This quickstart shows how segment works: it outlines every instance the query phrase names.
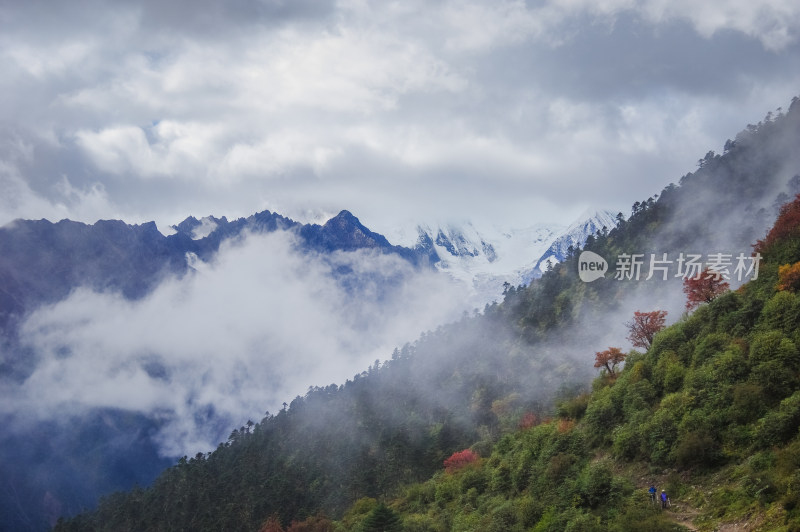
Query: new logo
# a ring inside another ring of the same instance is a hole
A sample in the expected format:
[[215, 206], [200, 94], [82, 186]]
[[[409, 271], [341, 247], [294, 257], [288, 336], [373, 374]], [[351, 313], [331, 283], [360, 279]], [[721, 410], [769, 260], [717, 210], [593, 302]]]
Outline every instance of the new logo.
[[602, 256], [590, 251], [584, 251], [579, 255], [578, 264], [579, 276], [581, 280], [588, 283], [603, 277], [608, 269], [608, 263]]

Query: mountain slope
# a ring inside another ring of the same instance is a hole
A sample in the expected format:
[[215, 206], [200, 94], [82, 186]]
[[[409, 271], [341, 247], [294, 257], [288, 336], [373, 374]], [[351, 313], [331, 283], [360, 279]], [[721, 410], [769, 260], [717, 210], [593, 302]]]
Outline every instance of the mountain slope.
[[[792, 266], [800, 270], [800, 195], [783, 209], [773, 229], [755, 248], [764, 258], [761, 275], [735, 292], [729, 291], [657, 334], [651, 348], [644, 353], [632, 351], [618, 375], [605, 371], [593, 382], [592, 391], [561, 402], [556, 419], [541, 422], [531, 416], [529, 425], [502, 438], [485, 458], [459, 462], [435, 474], [428, 482], [410, 486], [390, 506], [396, 519], [418, 530], [503, 530], [672, 531], [679, 520], [695, 522], [690, 530], [796, 530], [800, 525], [800, 497], [796, 489], [800, 449], [800, 276], [788, 274]], [[341, 523], [346, 530], [358, 530], [376, 508], [375, 501], [363, 501], [344, 515]], [[670, 509], [660, 510], [649, 501], [646, 489], [654, 484], [670, 498]]]
[[[488, 305], [482, 314], [422, 336], [416, 344], [395, 352], [391, 362], [372, 368], [342, 388], [313, 389], [276, 416], [266, 416], [259, 425], [238, 430], [216, 452], [186, 460], [164, 473], [152, 488], [107, 500], [97, 511], [61, 524], [61, 530], [154, 528], [164, 523], [165, 506], [173, 528], [256, 528], [275, 512], [285, 524], [323, 511], [346, 520], [368, 506], [360, 503], [344, 515], [342, 505], [365, 496], [386, 499], [410, 479], [441, 467], [441, 460], [471, 439], [474, 451], [489, 458], [484, 473], [462, 480], [427, 483], [406, 499], [419, 530], [434, 530], [452, 523], [445, 516], [470, 511], [463, 528], [483, 530], [484, 520], [496, 528], [532, 526], [561, 531], [569, 521], [585, 530], [604, 530], [622, 503], [633, 501], [632, 485], [618, 482], [608, 464], [585, 455], [610, 438], [615, 452], [649, 453], [654, 464], [677, 465], [682, 440], [666, 438], [708, 427], [680, 402], [666, 401], [681, 387], [699, 393], [713, 389], [713, 370], [736, 371], [740, 366], [716, 355], [741, 349], [739, 338], [755, 341], [753, 325], [774, 323], [796, 336], [794, 313], [763, 314], [758, 305], [736, 295], [725, 297], [658, 337], [659, 360], [633, 357], [618, 384], [599, 391], [587, 407], [586, 395], [564, 405], [564, 424], [547, 424], [521, 436], [508, 436], [528, 414], [546, 416], [557, 396], [573, 396], [569, 388], [589, 380], [592, 353], [626, 338], [624, 322], [637, 310], [683, 307], [680, 278], [646, 281], [608, 276], [587, 284], [578, 279], [578, 254], [574, 253], [526, 287], [508, 289], [502, 304]], [[588, 239], [584, 248], [612, 260], [622, 254], [677, 253], [696, 248], [706, 252], [746, 250], [767, 231], [768, 207], [789, 190], [800, 167], [796, 147], [800, 142], [800, 104], [794, 101], [787, 114], [752, 129], [724, 153], [655, 197], [634, 206], [632, 216], [607, 233]], [[779, 435], [796, 434], [791, 406], [774, 396], [769, 403]], [[668, 403], [647, 421], [660, 424], [662, 416], [677, 416], [645, 433], [636, 412], [654, 408], [659, 399]], [[778, 264], [769, 262], [756, 292], [772, 290]], [[680, 452], [691, 460], [714, 433], [703, 435]], [[742, 446], [734, 452], [747, 453], [748, 434], [735, 431], [723, 441]], [[738, 213], [739, 225], [718, 225], [710, 213]], [[626, 522], [647, 524], [646, 515], [631, 505]], [[697, 358], [689, 370], [671, 368], [672, 353], [684, 364]], [[771, 377], [754, 366], [743, 378]], [[501, 503], [518, 492], [529, 497], [519, 502]], [[784, 365], [763, 360], [780, 375]], [[584, 425], [576, 429], [572, 420], [585, 416]], [[630, 435], [613, 429], [626, 422]], [[791, 386], [781, 392], [785, 398], [795, 392]], [[658, 434], [658, 441], [641, 440], [651, 434]], [[717, 416], [710, 421], [720, 426], [726, 422]], [[528, 489], [546, 490], [540, 498]], [[736, 186], [720, 186], [728, 180], [736, 180]], [[706, 209], [696, 208], [701, 197]], [[763, 422], [748, 418], [744, 424]]]

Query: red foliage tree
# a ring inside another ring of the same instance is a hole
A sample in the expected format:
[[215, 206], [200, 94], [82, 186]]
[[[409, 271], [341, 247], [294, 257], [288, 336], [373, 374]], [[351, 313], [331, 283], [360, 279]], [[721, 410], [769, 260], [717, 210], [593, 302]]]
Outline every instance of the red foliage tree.
[[479, 458], [479, 455], [469, 449], [465, 449], [465, 450], [453, 453], [450, 457], [443, 461], [446, 472], [454, 472], [470, 464], [477, 462]]
[[620, 348], [614, 347], [610, 347], [609, 349], [595, 353], [596, 359], [594, 367], [599, 368], [605, 368], [611, 377], [616, 377], [616, 366], [625, 360], [626, 355]]
[[655, 334], [659, 331], [664, 328], [667, 311], [658, 310], [650, 312], [643, 312], [635, 311], [633, 320], [626, 323], [630, 334], [628, 337], [634, 347], [640, 347], [645, 349], [649, 349], [652, 343]]
[[785, 204], [780, 208], [779, 215], [774, 225], [763, 240], [759, 240], [754, 247], [755, 251], [763, 254], [768, 251], [770, 247], [777, 242], [782, 240], [800, 235], [800, 194], [797, 194], [794, 200]]
[[691, 310], [703, 303], [711, 302], [714, 298], [728, 290], [730, 285], [721, 276], [718, 272], [713, 272], [707, 267], [696, 277], [688, 277], [683, 280], [683, 290], [687, 297], [686, 309]]

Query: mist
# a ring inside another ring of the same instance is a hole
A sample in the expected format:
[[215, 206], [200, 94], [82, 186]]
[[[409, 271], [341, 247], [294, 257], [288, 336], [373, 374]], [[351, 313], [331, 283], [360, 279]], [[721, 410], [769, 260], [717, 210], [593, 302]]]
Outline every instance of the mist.
[[117, 293], [78, 289], [61, 302], [34, 310], [20, 327], [21, 345], [35, 354], [35, 368], [23, 383], [4, 382], [0, 391], [5, 399], [0, 412], [42, 421], [70, 415], [77, 417], [96, 409], [116, 409], [145, 415], [160, 422], [154, 438], [163, 457], [208, 451], [248, 418], [258, 421], [267, 410], [276, 411], [313, 385], [340, 383], [367, 368], [374, 360], [388, 358], [394, 348], [418, 337], [420, 332], [457, 318], [466, 308], [466, 299], [447, 276], [415, 269], [401, 258], [364, 251], [335, 253], [325, 256], [296, 252], [289, 232], [251, 234], [236, 242], [225, 242], [214, 259], [206, 263], [192, 256], [192, 273], [167, 279], [145, 298], [134, 302]]

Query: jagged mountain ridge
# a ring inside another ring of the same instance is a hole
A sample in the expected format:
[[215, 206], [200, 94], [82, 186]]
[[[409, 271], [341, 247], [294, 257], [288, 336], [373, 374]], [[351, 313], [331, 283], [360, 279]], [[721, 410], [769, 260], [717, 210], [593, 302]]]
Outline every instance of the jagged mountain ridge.
[[609, 231], [618, 225], [623, 218], [618, 214], [616, 215], [610, 211], [604, 210], [587, 210], [560, 235], [545, 251], [536, 263], [534, 267], [523, 279], [526, 283], [533, 279], [541, 276], [549, 267], [566, 259], [570, 248], [575, 249], [583, 247], [589, 235], [593, 235], [604, 230]]
[[161, 233], [153, 221], [135, 226], [118, 220], [101, 220], [92, 225], [63, 219], [56, 223], [45, 220], [18, 220], [0, 228], [0, 329], [7, 329], [9, 325], [37, 306], [61, 300], [78, 286], [87, 286], [100, 291], [116, 290], [132, 300], [146, 295], [166, 274], [181, 275], [189, 271], [188, 252], [204, 260], [211, 258], [225, 240], [242, 236], [245, 232], [266, 233], [280, 230], [293, 231], [297, 234], [300, 251], [325, 252], [369, 249], [395, 254], [415, 265], [427, 265], [427, 257], [415, 250], [390, 244], [385, 237], [369, 230], [349, 211], [344, 210], [324, 224], [302, 224], [276, 213], [265, 211], [231, 221], [226, 218], [205, 218], [212, 229], [201, 235], [196, 232], [204, 223], [191, 216], [174, 227], [175, 233], [167, 236]]
[[474, 303], [480, 306], [500, 297], [504, 282], [515, 286], [529, 283], [532, 279], [540, 277], [549, 264], [563, 261], [566, 257], [569, 247], [577, 248], [583, 246], [589, 236], [605, 228], [609, 230], [616, 226], [619, 216], [605, 210], [587, 210], [566, 228], [553, 223], [543, 223], [519, 229], [499, 230], [488, 230], [476, 228], [472, 223], [421, 224], [417, 227], [418, 239], [414, 249], [428, 257], [438, 270], [448, 274], [465, 285], [474, 295]]

